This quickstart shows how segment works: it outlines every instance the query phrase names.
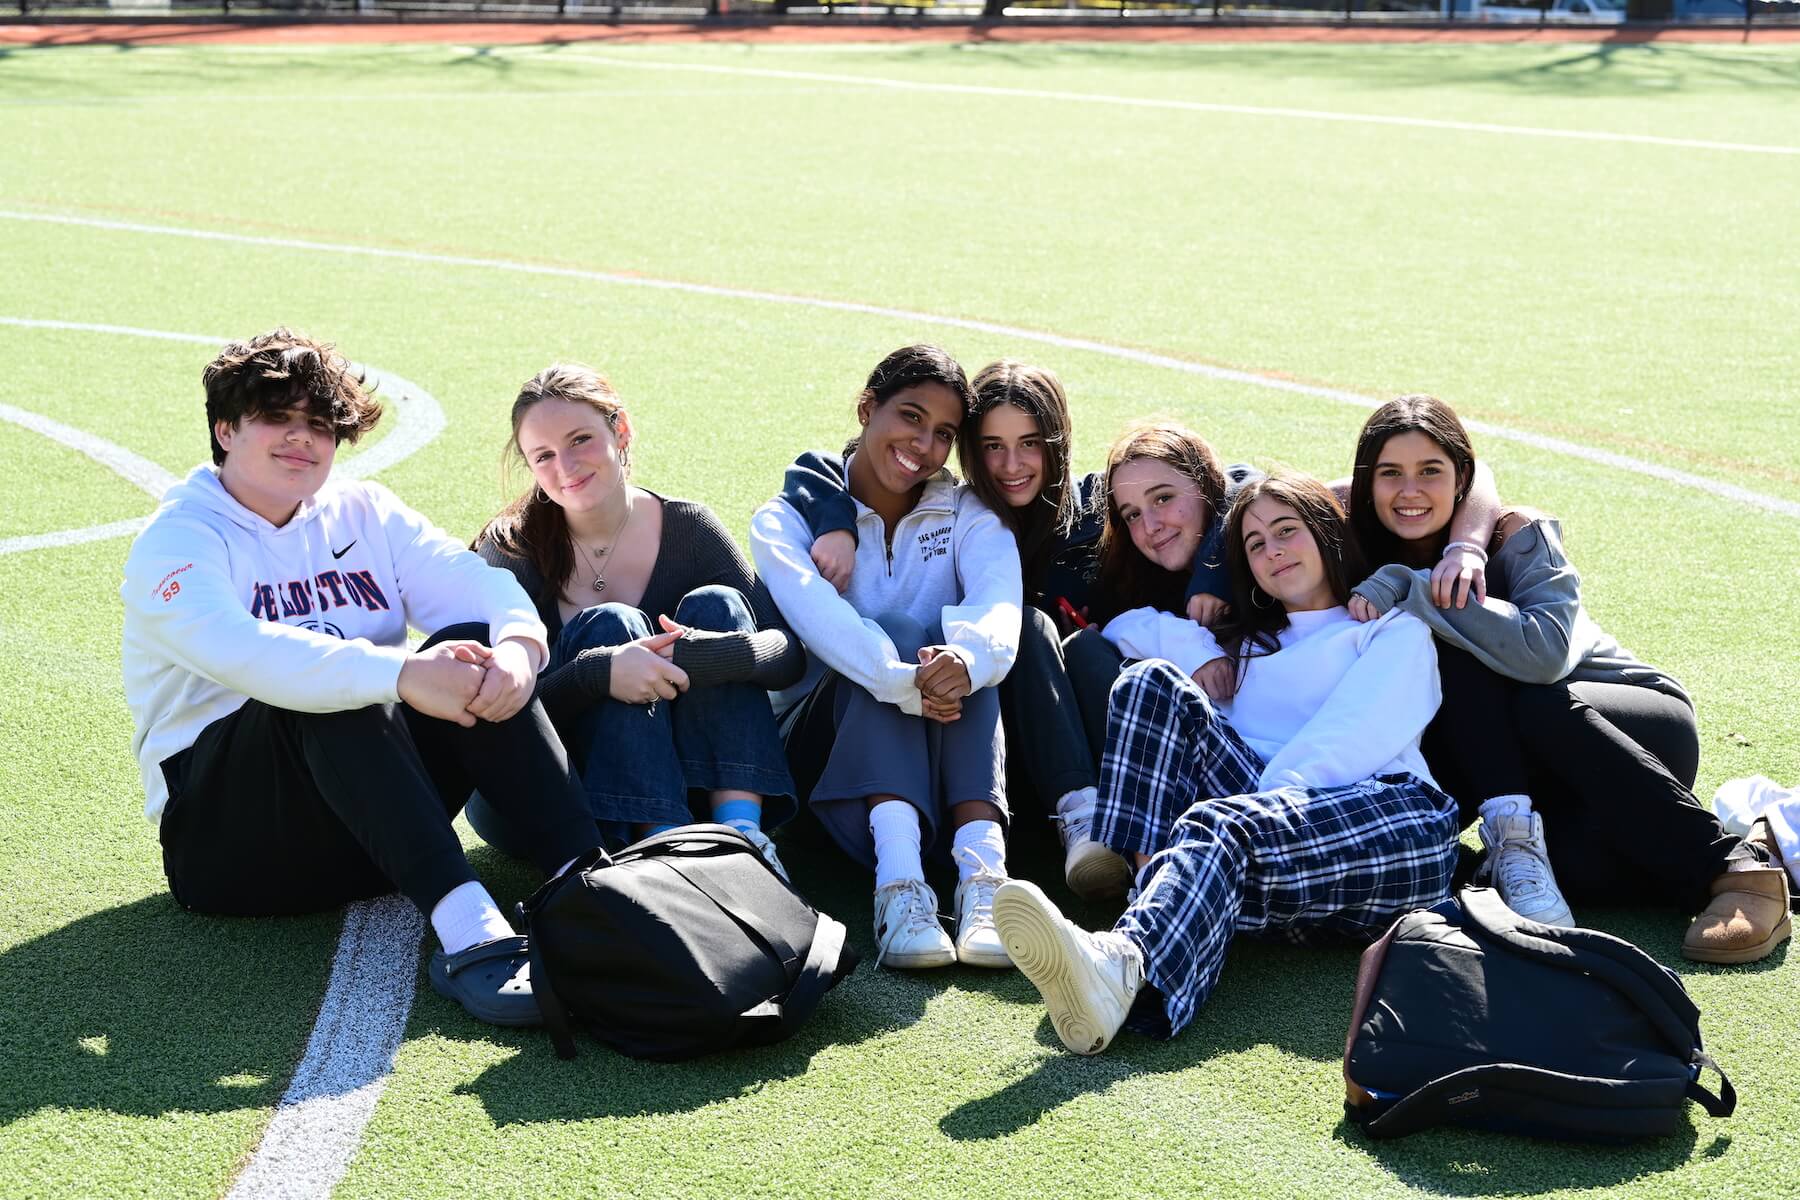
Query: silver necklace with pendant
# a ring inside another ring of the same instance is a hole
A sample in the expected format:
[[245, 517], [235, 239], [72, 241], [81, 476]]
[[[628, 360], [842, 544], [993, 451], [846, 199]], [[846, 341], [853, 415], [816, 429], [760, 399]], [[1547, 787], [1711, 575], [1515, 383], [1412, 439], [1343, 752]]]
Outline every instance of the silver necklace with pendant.
[[613, 539], [611, 545], [590, 550], [571, 534], [571, 541], [582, 554], [594, 575], [591, 585], [596, 595], [603, 594], [607, 586], [605, 575], [606, 565], [605, 561], [613, 549], [619, 545], [630, 520], [633, 508], [628, 497], [625, 517]]

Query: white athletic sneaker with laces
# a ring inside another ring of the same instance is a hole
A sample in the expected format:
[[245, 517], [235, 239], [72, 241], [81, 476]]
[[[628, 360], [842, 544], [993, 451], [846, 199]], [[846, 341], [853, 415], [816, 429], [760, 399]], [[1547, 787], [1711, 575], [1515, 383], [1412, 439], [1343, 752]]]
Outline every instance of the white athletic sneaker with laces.
[[951, 965], [957, 961], [956, 948], [938, 919], [936, 895], [923, 880], [905, 879], [877, 889], [875, 893], [873, 919], [878, 965], [901, 969], [932, 968]]
[[1092, 829], [1097, 803], [1096, 789], [1085, 788], [1067, 794], [1057, 802], [1056, 819], [1065, 853], [1065, 879], [1070, 889], [1085, 900], [1092, 901], [1116, 898], [1124, 894], [1131, 884], [1132, 871], [1125, 859], [1109, 848], [1093, 840]]
[[1557, 884], [1548, 859], [1541, 815], [1531, 813], [1482, 819], [1477, 828], [1489, 855], [1476, 875], [1475, 882], [1492, 884], [1503, 902], [1519, 916], [1548, 926], [1574, 927], [1573, 915]]
[[773, 842], [766, 833], [756, 828], [740, 828], [739, 832], [747, 839], [765, 861], [784, 882], [791, 882], [788, 874], [780, 860]]
[[1054, 1028], [1066, 1047], [1077, 1054], [1092, 1055], [1104, 1050], [1123, 1024], [1143, 983], [1143, 958], [1136, 945], [1120, 933], [1089, 933], [1065, 919], [1039, 888], [1027, 881], [1009, 880], [996, 889], [994, 919], [1013, 962], [1039, 990], [1044, 999]]
[[959, 865], [966, 862], [973, 868], [973, 873], [959, 884], [955, 893], [956, 931], [954, 942], [957, 961], [966, 965], [995, 968], [1007, 968], [1013, 965], [994, 923], [992, 907], [996, 889], [1008, 880], [1006, 876], [988, 868], [974, 851], [964, 847], [954, 853]]

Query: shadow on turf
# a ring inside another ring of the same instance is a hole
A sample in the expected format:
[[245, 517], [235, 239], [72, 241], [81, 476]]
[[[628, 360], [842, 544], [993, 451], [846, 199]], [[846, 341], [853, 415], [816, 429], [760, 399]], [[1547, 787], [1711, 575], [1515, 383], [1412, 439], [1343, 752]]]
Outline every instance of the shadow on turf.
[[150, 1117], [172, 1111], [207, 1112], [270, 1107], [279, 1099], [305, 1043], [327, 978], [341, 918], [338, 912], [303, 918], [248, 920], [188, 915], [165, 894], [89, 916], [5, 951], [0, 962], [0, 1126], [47, 1108], [87, 1109]]

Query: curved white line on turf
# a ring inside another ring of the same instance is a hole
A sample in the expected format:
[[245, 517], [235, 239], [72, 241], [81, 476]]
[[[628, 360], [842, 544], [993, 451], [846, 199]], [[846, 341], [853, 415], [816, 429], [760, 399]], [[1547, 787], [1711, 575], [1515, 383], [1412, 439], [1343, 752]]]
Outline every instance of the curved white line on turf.
[[[392, 400], [397, 426], [365, 453], [346, 459], [337, 472], [352, 478], [365, 478], [393, 466], [428, 444], [444, 429], [446, 421], [438, 401], [418, 385], [377, 367], [362, 363], [361, 368], [383, 399]], [[28, 429], [85, 455], [158, 500], [179, 479], [162, 467], [120, 446], [35, 413], [0, 403], [0, 419]], [[147, 516], [87, 527], [0, 539], [0, 555], [67, 546], [135, 534], [151, 519]], [[116, 325], [0, 316], [0, 326], [120, 335], [219, 347], [233, 339]]]
[[[985, 321], [860, 303], [498, 259], [159, 226], [92, 218], [0, 210], [0, 218], [237, 244], [464, 267], [592, 281], [616, 285], [850, 313], [967, 330], [1055, 346], [1224, 381], [1329, 400], [1369, 410], [1379, 401], [1352, 391], [1302, 383], [1275, 376], [1200, 363], [1128, 347]], [[1617, 453], [1485, 422], [1465, 421], [1469, 427], [1485, 434], [1678, 485], [1799, 520], [1800, 503]]]
[[1260, 106], [983, 85], [930, 82], [892, 77], [635, 60], [600, 54], [572, 52], [557, 55], [556, 62], [579, 61], [637, 70], [660, 70], [839, 84], [856, 84], [879, 89], [1016, 99], [1029, 99], [1123, 107], [1418, 128], [1459, 132], [1648, 145], [1727, 152], [1779, 155], [1800, 155], [1800, 147], [1601, 131], [1572, 130], [1367, 113], [1350, 113], [1271, 106]]
[[228, 1194], [227, 1200], [328, 1198], [349, 1165], [389, 1077], [413, 1002], [423, 923], [417, 908], [405, 898], [389, 896], [349, 905], [320, 1013], [296, 1072], [254, 1154]]

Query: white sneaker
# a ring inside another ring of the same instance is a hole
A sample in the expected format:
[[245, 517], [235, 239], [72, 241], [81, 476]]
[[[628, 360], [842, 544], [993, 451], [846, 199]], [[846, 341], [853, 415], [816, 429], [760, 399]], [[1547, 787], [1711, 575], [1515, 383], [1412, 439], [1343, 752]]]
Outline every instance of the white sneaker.
[[1548, 859], [1541, 815], [1534, 813], [1481, 820], [1478, 827], [1481, 840], [1490, 853], [1475, 877], [1476, 882], [1491, 882], [1503, 902], [1521, 918], [1552, 926], [1571, 927], [1575, 925], [1570, 909], [1557, 884]]
[[874, 928], [878, 965], [901, 969], [931, 968], [951, 965], [957, 961], [956, 948], [938, 920], [936, 895], [922, 880], [908, 879], [898, 881], [876, 890], [874, 897]]
[[1056, 819], [1065, 853], [1065, 879], [1070, 889], [1085, 900], [1096, 901], [1116, 898], [1125, 894], [1132, 881], [1132, 871], [1128, 862], [1116, 852], [1092, 839], [1092, 827], [1098, 800], [1093, 788], [1070, 793], [1058, 801]]
[[748, 840], [762, 858], [784, 882], [791, 882], [788, 874], [778, 856], [775, 845], [768, 835], [758, 828], [744, 828], [738, 827], [738, 831]]
[[1043, 995], [1054, 1028], [1068, 1049], [1089, 1056], [1104, 1050], [1123, 1024], [1143, 983], [1143, 959], [1138, 947], [1122, 934], [1086, 932], [1065, 919], [1039, 888], [1027, 881], [1009, 880], [996, 889], [993, 916], [1012, 960]]
[[996, 888], [1007, 881], [1007, 876], [989, 869], [973, 851], [965, 847], [955, 853], [960, 862], [965, 854], [975, 869], [969, 877], [958, 884], [955, 894], [956, 932], [954, 941], [957, 960], [966, 965], [1006, 969], [1013, 965], [994, 923], [992, 907]]

